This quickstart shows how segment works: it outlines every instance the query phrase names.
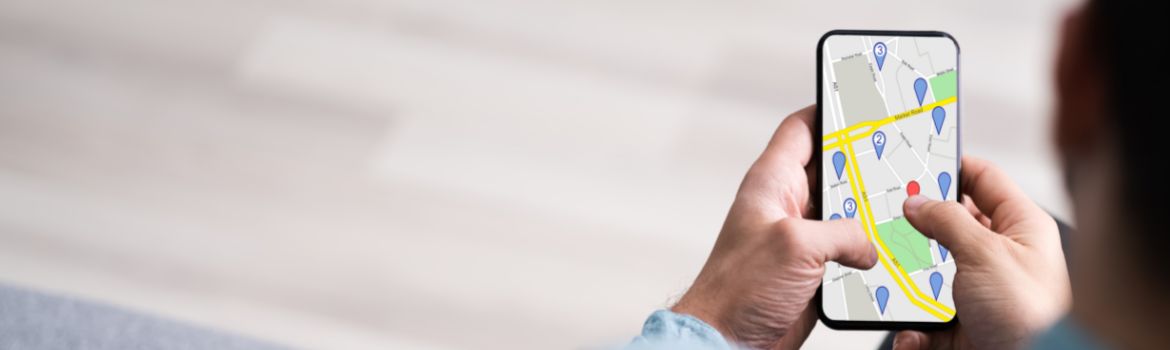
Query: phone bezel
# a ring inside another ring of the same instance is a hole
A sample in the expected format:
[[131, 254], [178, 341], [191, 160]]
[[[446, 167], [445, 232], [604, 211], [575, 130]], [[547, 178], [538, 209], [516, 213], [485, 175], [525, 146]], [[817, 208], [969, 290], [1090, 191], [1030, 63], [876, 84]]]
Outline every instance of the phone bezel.
[[[837, 35], [860, 36], [939, 37], [947, 38], [954, 44], [956, 52], [956, 97], [961, 95], [960, 48], [956, 39], [948, 33], [937, 31], [859, 30], [832, 30], [821, 36], [816, 46], [816, 79], [817, 95], [815, 130], [813, 139], [814, 150], [813, 155], [816, 172], [814, 190], [810, 191], [810, 199], [813, 204], [812, 218], [823, 220], [821, 205], [823, 158], [823, 141], [821, 136], [823, 133], [823, 72], [823, 46], [828, 38]], [[818, 286], [814, 299], [817, 306], [818, 318], [829, 328], [841, 330], [902, 330], [906, 329], [925, 330], [945, 329], [954, 326], [958, 321], [959, 317], [958, 313], [948, 322], [886, 321], [860, 321], [834, 320], [827, 317], [822, 302], [823, 281]], [[956, 111], [955, 115], [957, 145], [956, 170], [961, 173], [962, 144], [961, 139], [961, 97], [956, 102]], [[961, 175], [954, 177], [956, 189], [961, 189]], [[961, 191], [956, 190], [956, 200], [962, 200]]]

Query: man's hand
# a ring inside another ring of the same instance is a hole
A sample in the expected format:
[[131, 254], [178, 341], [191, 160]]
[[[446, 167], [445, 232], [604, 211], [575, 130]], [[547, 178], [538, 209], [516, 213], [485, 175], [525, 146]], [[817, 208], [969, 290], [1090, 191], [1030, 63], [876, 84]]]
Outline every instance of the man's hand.
[[815, 306], [809, 303], [822, 281], [825, 263], [832, 260], [854, 268], [868, 269], [876, 263], [877, 253], [857, 221], [849, 219], [823, 222], [803, 219], [809, 209], [809, 178], [817, 173], [809, 165], [813, 153], [812, 131], [815, 109], [810, 106], [789, 116], [776, 131], [764, 152], [746, 174], [711, 254], [695, 282], [673, 310], [699, 318], [716, 328], [731, 341], [754, 348], [796, 348], [806, 339], [816, 321]]
[[1067, 310], [1072, 300], [1067, 270], [1057, 227], [1053, 219], [1033, 202], [1001, 170], [984, 160], [964, 156], [962, 164], [962, 192], [969, 196], [964, 203], [932, 201], [920, 196], [911, 197], [904, 204], [904, 213], [913, 226], [927, 236], [935, 239], [952, 252], [957, 266], [954, 284], [954, 298], [960, 321], [957, 327], [944, 331], [929, 333], [903, 331], [895, 337], [895, 349], [952, 349], [956, 348], [1005, 349], [1020, 348], [1035, 333], [1048, 327]]

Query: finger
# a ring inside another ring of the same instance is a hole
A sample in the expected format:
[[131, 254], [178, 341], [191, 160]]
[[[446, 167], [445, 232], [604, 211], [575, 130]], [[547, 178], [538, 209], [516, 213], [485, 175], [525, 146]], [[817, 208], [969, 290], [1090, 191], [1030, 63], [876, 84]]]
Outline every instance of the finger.
[[904, 331], [898, 332], [895, 336], [892, 348], [896, 350], [954, 349], [958, 347], [956, 337], [961, 337], [959, 329], [962, 325], [952, 328], [940, 331], [925, 332], [915, 331]]
[[968, 156], [964, 156], [962, 160], [961, 178], [963, 187], [962, 193], [969, 195], [974, 205], [990, 219], [993, 232], [1004, 232], [1003, 228], [1023, 223], [1036, 218], [1045, 218], [1049, 216], [1040, 208], [998, 167], [986, 160]]
[[864, 232], [859, 221], [851, 219], [825, 221], [794, 218], [787, 218], [778, 222], [780, 237], [788, 238], [783, 244], [801, 247], [800, 251], [810, 254], [819, 264], [834, 261], [853, 268], [868, 269], [874, 266], [877, 261], [877, 251]]
[[[815, 165], [809, 164], [804, 168], [807, 182], [811, 186], [818, 183], [819, 169], [817, 169]], [[810, 199], [803, 208], [802, 217], [809, 218], [816, 212], [816, 204]], [[810, 191], [817, 191], [818, 189], [809, 188]]]
[[962, 203], [968, 210], [971, 215], [985, 227], [991, 229], [991, 220], [984, 214], [974, 205], [970, 196], [964, 194], [962, 197]]
[[774, 133], [765, 150], [758, 160], [762, 163], [770, 163], [779, 160], [797, 161], [803, 167], [809, 164], [813, 150], [812, 144], [813, 130], [815, 118], [815, 105], [811, 105], [789, 115], [780, 125]]
[[921, 233], [947, 247], [957, 257], [968, 258], [976, 256], [986, 245], [986, 241], [991, 238], [992, 233], [973, 217], [965, 206], [953, 201], [934, 201], [918, 194], [907, 199], [904, 203], [904, 213], [909, 222]]
[[916, 331], [902, 331], [896, 334], [892, 348], [895, 350], [917, 350], [940, 349], [952, 349], [956, 348], [954, 339], [956, 332], [954, 328], [946, 330], [927, 333]]
[[896, 334], [894, 340], [892, 348], [895, 350], [925, 350], [929, 349], [930, 341], [928, 336], [924, 333], [916, 331], [901, 331]]

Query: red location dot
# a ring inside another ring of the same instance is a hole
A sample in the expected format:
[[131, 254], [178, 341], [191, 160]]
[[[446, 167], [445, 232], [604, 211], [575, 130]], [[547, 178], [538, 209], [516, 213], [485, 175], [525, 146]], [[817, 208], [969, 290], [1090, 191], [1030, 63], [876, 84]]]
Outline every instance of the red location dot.
[[908, 196], [913, 196], [919, 194], [920, 190], [920, 186], [917, 181], [912, 180], [907, 184], [906, 189]]

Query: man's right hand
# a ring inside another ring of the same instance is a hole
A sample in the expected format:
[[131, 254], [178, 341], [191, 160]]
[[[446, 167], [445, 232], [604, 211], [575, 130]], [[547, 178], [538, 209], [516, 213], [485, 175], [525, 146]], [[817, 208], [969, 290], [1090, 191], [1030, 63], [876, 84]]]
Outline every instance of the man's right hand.
[[962, 191], [966, 196], [964, 203], [933, 201], [921, 196], [910, 197], [904, 204], [904, 215], [916, 229], [949, 249], [955, 258], [957, 272], [954, 281], [954, 299], [960, 320], [957, 326], [948, 330], [926, 333], [911, 331], [899, 332], [894, 341], [894, 349], [1013, 349], [1022, 347], [1029, 338], [1052, 324], [1066, 312], [1071, 302], [1069, 279], [1058, 230], [1054, 220], [1033, 202], [999, 168], [984, 160], [964, 156], [962, 163]]

